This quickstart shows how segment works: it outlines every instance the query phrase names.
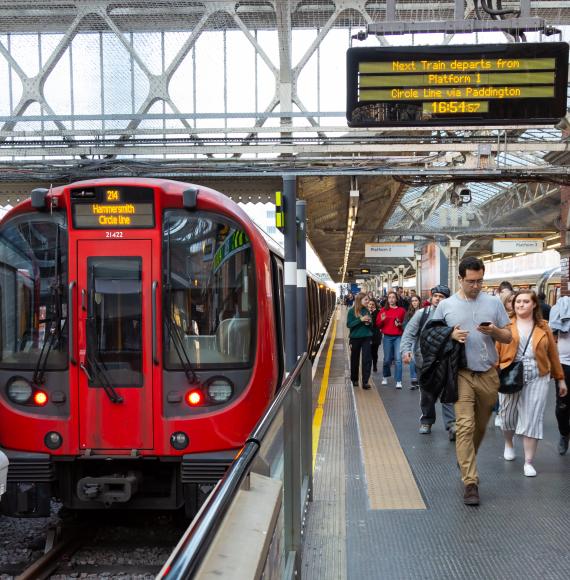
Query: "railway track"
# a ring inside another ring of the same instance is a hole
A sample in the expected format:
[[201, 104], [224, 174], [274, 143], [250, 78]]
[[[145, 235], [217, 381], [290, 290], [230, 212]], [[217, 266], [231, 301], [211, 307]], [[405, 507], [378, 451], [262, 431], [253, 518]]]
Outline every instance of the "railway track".
[[45, 540], [45, 551], [32, 562], [29, 560], [7, 565], [0, 566], [0, 577], [21, 580], [40, 580], [51, 578], [104, 577], [115, 578], [128, 577], [143, 580], [155, 578], [183, 532], [182, 526], [169, 517], [160, 515], [135, 521], [113, 521], [108, 519], [86, 520], [58, 524], [50, 528], [47, 534], [32, 540], [35, 547], [34, 553], [37, 557], [37, 547]]

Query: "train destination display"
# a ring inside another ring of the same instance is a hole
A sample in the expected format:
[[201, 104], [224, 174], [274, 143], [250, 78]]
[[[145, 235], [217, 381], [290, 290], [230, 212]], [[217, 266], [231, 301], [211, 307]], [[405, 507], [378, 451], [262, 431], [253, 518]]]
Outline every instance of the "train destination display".
[[74, 227], [82, 229], [120, 229], [149, 228], [154, 227], [154, 193], [152, 189], [139, 187], [107, 188], [96, 187], [88, 189], [77, 189], [71, 191], [72, 213]]
[[350, 48], [347, 54], [347, 118], [349, 126], [357, 127], [392, 126], [450, 125], [549, 124], [556, 122], [566, 114], [566, 101], [568, 69], [568, 43], [521, 43], [516, 44], [404, 47], [384, 47]]

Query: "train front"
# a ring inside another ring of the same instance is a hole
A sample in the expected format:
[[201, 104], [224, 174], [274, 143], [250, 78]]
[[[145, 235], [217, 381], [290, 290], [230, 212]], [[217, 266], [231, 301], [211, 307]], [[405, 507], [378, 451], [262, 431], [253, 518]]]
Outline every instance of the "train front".
[[89, 180], [49, 191], [38, 191], [4, 218], [0, 230], [0, 447], [10, 458], [7, 492], [2, 500], [3, 512], [18, 516], [47, 516], [53, 496], [70, 509], [174, 509], [184, 506], [191, 516], [204, 492], [219, 479], [272, 398], [279, 375], [269, 250], [243, 211], [219, 192], [168, 180]]

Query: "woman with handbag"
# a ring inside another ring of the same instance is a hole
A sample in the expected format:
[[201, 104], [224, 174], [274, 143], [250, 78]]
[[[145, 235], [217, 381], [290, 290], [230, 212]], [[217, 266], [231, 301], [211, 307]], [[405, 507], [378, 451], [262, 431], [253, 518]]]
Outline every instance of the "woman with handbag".
[[558, 381], [560, 392], [566, 393], [567, 389], [554, 338], [549, 326], [542, 318], [541, 311], [536, 293], [530, 290], [521, 290], [515, 293], [513, 302], [514, 308], [510, 326], [513, 338], [510, 344], [496, 343], [499, 359], [501, 387], [500, 392], [500, 413], [505, 440], [504, 459], [510, 461], [515, 459], [513, 437], [515, 433], [523, 437], [524, 457], [525, 455], [524, 475], [528, 477], [537, 476], [533, 462], [539, 440], [543, 438], [543, 422], [545, 406], [551, 377]]

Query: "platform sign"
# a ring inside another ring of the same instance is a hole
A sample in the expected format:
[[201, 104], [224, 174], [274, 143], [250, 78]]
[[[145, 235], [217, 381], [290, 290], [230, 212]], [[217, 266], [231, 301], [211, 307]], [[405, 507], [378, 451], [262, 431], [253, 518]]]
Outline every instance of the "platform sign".
[[383, 258], [406, 257], [415, 257], [414, 243], [396, 242], [392, 242], [388, 243], [365, 243], [365, 258]]
[[501, 238], [499, 239], [494, 239], [492, 249], [493, 253], [521, 253], [544, 252], [544, 240], [540, 238]]
[[347, 122], [353, 127], [398, 126], [547, 124], [555, 123], [567, 113], [568, 43], [546, 43], [403, 47], [376, 47], [350, 48], [347, 53]]

